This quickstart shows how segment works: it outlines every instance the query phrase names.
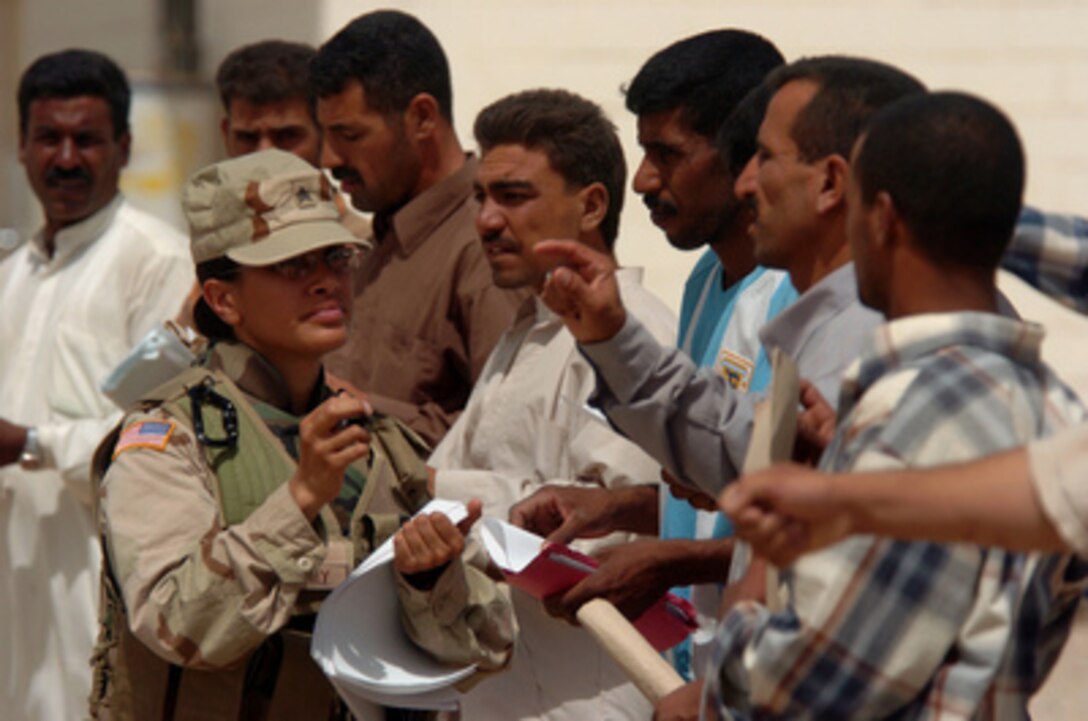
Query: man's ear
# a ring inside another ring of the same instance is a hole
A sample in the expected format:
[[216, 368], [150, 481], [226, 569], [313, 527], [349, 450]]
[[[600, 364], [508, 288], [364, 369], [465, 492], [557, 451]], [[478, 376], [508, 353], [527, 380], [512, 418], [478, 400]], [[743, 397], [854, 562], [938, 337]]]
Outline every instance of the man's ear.
[[243, 321], [240, 309], [237, 304], [236, 287], [234, 283], [214, 278], [210, 278], [204, 281], [202, 288], [204, 300], [212, 310], [223, 322], [232, 327], [238, 326]]
[[900, 215], [893, 199], [887, 191], [879, 191], [874, 198], [869, 214], [873, 240], [884, 248], [889, 248], [900, 242], [903, 228]]
[[437, 100], [428, 93], [420, 93], [413, 97], [404, 113], [405, 127], [407, 134], [419, 140], [427, 139], [434, 134], [441, 115]]
[[847, 160], [838, 154], [832, 154], [819, 161], [822, 174], [821, 185], [816, 201], [817, 212], [821, 214], [829, 212], [836, 208], [845, 206], [846, 191], [849, 174], [849, 165]]
[[582, 209], [580, 227], [581, 233], [590, 233], [599, 229], [608, 211], [610, 201], [608, 192], [602, 182], [594, 182], [582, 189], [579, 193]]
[[120, 138], [118, 142], [122, 157], [121, 167], [127, 167], [130, 158], [131, 144], [131, 135], [129, 131], [125, 131]]
[[221, 119], [220, 126], [221, 134], [225, 150], [229, 150], [230, 122], [229, 117], [225, 116]]

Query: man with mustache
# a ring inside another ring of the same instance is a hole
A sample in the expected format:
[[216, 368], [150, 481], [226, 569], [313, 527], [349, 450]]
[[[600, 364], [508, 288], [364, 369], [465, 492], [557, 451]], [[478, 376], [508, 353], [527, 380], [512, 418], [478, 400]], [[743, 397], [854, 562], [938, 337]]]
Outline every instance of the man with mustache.
[[[309, 84], [309, 64], [317, 51], [310, 45], [279, 40], [264, 40], [237, 48], [222, 61], [216, 73], [216, 87], [224, 112], [220, 128], [227, 157], [233, 158], [273, 147], [292, 153], [316, 167], [320, 167], [321, 134], [316, 117], [316, 103]], [[351, 210], [347, 198], [337, 195], [336, 202], [341, 211], [341, 222], [362, 240], [370, 239], [371, 229], [368, 218]], [[192, 289], [177, 321], [194, 329], [193, 308], [203, 293], [198, 282]]]
[[[1017, 450], [975, 462], [932, 469], [826, 475], [791, 463], [742, 477], [721, 500], [728, 513], [745, 519], [742, 533], [756, 551], [782, 566], [792, 562], [800, 555], [825, 546], [855, 533], [876, 533], [904, 539], [963, 541], [1023, 550], [1073, 551], [1088, 559], [1088, 515], [1084, 484], [1088, 426], [1083, 424]], [[1088, 221], [1076, 215], [1045, 213], [1025, 207], [1001, 264], [1056, 300], [1080, 312], [1088, 314]]]
[[[316, 117], [316, 102], [310, 85], [309, 65], [316, 53], [314, 48], [306, 44], [275, 40], [265, 40], [238, 48], [226, 57], [217, 69], [216, 86], [224, 111], [220, 126], [227, 156], [233, 158], [273, 147], [292, 153], [316, 167], [320, 167], [322, 136]], [[350, 209], [348, 198], [337, 194], [335, 201], [341, 212], [341, 222], [362, 240], [370, 239], [371, 227], [366, 217]]]
[[119, 176], [128, 160], [131, 140], [128, 122], [130, 90], [123, 72], [108, 58], [95, 52], [71, 50], [40, 57], [23, 75], [18, 90], [20, 159], [43, 210], [44, 225], [35, 236], [0, 260], [0, 440], [0, 527], [6, 540], [0, 547], [0, 593], [8, 600], [0, 629], [0, 703], [5, 719], [84, 718], [90, 682], [89, 658], [95, 635], [99, 554], [95, 528], [86, 505], [89, 501], [88, 463], [99, 440], [120, 418], [119, 410], [98, 390], [102, 380], [148, 330], [177, 311], [193, 278], [184, 239], [177, 231], [131, 206], [118, 191]]
[[323, 134], [322, 166], [329, 168], [358, 211], [374, 213], [374, 249], [356, 276], [352, 332], [347, 345], [329, 358], [328, 368], [368, 393], [375, 408], [401, 419], [432, 444], [437, 443], [456, 419], [498, 337], [510, 323], [524, 294], [494, 287], [473, 224], [472, 181], [476, 173], [476, 159], [464, 153], [452, 125], [452, 98], [447, 59], [435, 36], [414, 17], [397, 11], [376, 11], [356, 18], [320, 48], [311, 66], [311, 83], [317, 96], [317, 114]]
[[[844, 376], [835, 433], [820, 461], [820, 470], [837, 472], [919, 468], [973, 460], [1050, 435], [1084, 418], [1084, 408], [1040, 358], [1042, 327], [1000, 315], [995, 273], [1021, 208], [1025, 164], [1022, 146], [1010, 121], [991, 104], [963, 93], [942, 92], [900, 100], [875, 115], [853, 147], [848, 174], [847, 233], [855, 262], [861, 301], [887, 317]], [[1056, 660], [1085, 586], [1087, 565], [1066, 555], [1046, 554], [1028, 557], [978, 545], [898, 542], [862, 534], [782, 568], [784, 609], [778, 613], [753, 602], [736, 606], [724, 620], [712, 678], [720, 682], [720, 693], [708, 695], [708, 709], [739, 708], [738, 719], [880, 718], [1004, 719], [1028, 717], [1027, 703]], [[818, 91], [809, 78], [797, 75], [779, 88], [768, 114], [802, 105]], [[774, 132], [767, 134], [769, 147], [778, 148]]]
[[[681, 250], [704, 250], [687, 282], [682, 303], [678, 346], [700, 366], [715, 370], [736, 390], [761, 392], [769, 379], [771, 367], [757, 337], [759, 329], [797, 296], [784, 273], [757, 266], [747, 228], [751, 218], [748, 206], [734, 192], [734, 182], [755, 150], [756, 133], [766, 104], [767, 93], [750, 94], [770, 71], [784, 62], [780, 53], [767, 39], [739, 29], [720, 29], [685, 38], [655, 53], [639, 70], [626, 89], [626, 108], [637, 115], [639, 143], [645, 152], [631, 182], [671, 246]], [[569, 614], [592, 597], [603, 596], [634, 620], [668, 588], [695, 602], [702, 630], [670, 652], [674, 667], [689, 681], [701, 672], [721, 602], [720, 577], [732, 554], [729, 524], [721, 514], [695, 509], [689, 503], [648, 485], [618, 491], [549, 487], [517, 507], [513, 519], [561, 542], [612, 526], [615, 518], [637, 519], [659, 529], [662, 540], [647, 540], [608, 549], [596, 574], [575, 585], [559, 601]], [[552, 524], [556, 518], [566, 520], [558, 530]]]
[[[756, 152], [737, 180], [736, 193], [752, 203], [756, 215], [749, 228], [755, 243], [755, 259], [764, 266], [786, 270], [800, 297], [759, 332], [764, 347], [779, 347], [796, 361], [801, 374], [829, 401], [837, 399], [841, 376], [881, 317], [860, 303], [845, 228], [845, 160], [859, 129], [878, 109], [899, 98], [926, 91], [916, 79], [880, 63], [827, 56], [811, 63], [794, 63], [801, 68], [815, 67], [831, 77], [816, 101], [798, 109], [796, 123], [777, 122], [782, 148], [771, 147], [765, 137], [772, 124], [770, 109], [760, 127]], [[713, 495], [737, 477], [750, 441], [754, 407], [751, 399], [732, 390], [722, 377], [697, 368], [683, 354], [650, 341], [635, 319], [626, 315], [608, 279], [609, 263], [582, 249], [558, 243], [538, 245], [538, 251], [555, 256], [571, 267], [558, 270], [543, 297], [561, 314], [597, 374], [597, 391], [593, 401], [622, 433], [635, 440], [684, 484]], [[794, 70], [788, 65], [770, 76], [781, 78]]]
[[216, 74], [216, 87], [225, 112], [220, 127], [227, 155], [232, 158], [273, 147], [295, 154], [315, 167], [320, 165], [321, 134], [316, 121], [315, 105], [309, 85], [309, 64], [315, 54], [314, 48], [305, 44], [274, 40], [265, 40], [235, 49], [221, 63]]
[[[834, 400], [842, 374], [880, 317], [860, 304], [846, 236], [845, 168], [855, 133], [879, 108], [900, 97], [925, 92], [918, 82], [894, 68], [877, 63], [832, 57], [778, 68], [765, 81], [773, 92], [789, 73], [810, 70], [819, 78], [819, 97], [786, 115], [773, 112], [773, 99], [759, 130], [756, 153], [737, 179], [736, 193], [754, 203], [757, 216], [750, 227], [759, 264], [787, 270], [801, 297], [759, 331], [764, 347], [778, 346], [797, 361], [801, 374]], [[734, 479], [750, 442], [754, 407], [752, 399], [730, 387], [723, 376], [698, 368], [680, 352], [651, 341], [635, 318], [624, 312], [609, 278], [611, 261], [562, 242], [537, 245], [537, 251], [566, 262], [554, 274], [543, 295], [579, 341], [580, 349], [596, 370], [597, 388], [593, 400], [619, 429], [693, 489], [712, 494]], [[682, 718], [698, 688], [686, 687], [659, 701], [660, 718]]]
[[[542, 487], [636, 488], [644, 484], [656, 485], [658, 465], [585, 406], [593, 386], [593, 375], [561, 320], [536, 297], [527, 299], [490, 357], [462, 415], [427, 462], [435, 469], [435, 496], [468, 502], [479, 498], [485, 514], [505, 518], [513, 504]], [[549, 238], [563, 238], [611, 257], [617, 236], [625, 177], [624, 157], [614, 127], [596, 104], [563, 90], [532, 90], [508, 96], [482, 110], [473, 128], [481, 151], [475, 191], [480, 207], [475, 220], [497, 287], [541, 290], [552, 265], [533, 254], [535, 244]], [[461, 705], [464, 719], [646, 719], [649, 707], [620, 670], [585, 632], [549, 616], [537, 600], [516, 592], [513, 599], [519, 630], [509, 667], [466, 692]], [[406, 602], [405, 615], [414, 623], [413, 639], [445, 660], [464, 659], [466, 645], [487, 646], [495, 637], [505, 642], [509, 635], [489, 632], [488, 593], [475, 593], [461, 563], [444, 563], [457, 557], [453, 546], [448, 557], [438, 557], [428, 518], [407, 526], [397, 550], [398, 568], [424, 574], [415, 579], [421, 593]], [[623, 298], [655, 338], [666, 342], [675, 337], [675, 319], [660, 301], [641, 287], [639, 269], [625, 268], [617, 272]], [[577, 544], [584, 553], [614, 547], [633, 535], [614, 534]], [[436, 580], [431, 569], [445, 569]]]

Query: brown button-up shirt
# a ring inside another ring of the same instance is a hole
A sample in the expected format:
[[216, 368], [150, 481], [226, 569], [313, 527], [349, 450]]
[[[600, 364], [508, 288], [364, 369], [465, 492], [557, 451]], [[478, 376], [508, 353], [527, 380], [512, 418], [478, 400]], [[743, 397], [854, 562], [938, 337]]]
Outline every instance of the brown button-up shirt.
[[477, 206], [472, 192], [478, 161], [470, 156], [461, 169], [415, 198], [389, 218], [374, 218], [376, 244], [356, 275], [351, 334], [348, 343], [325, 360], [328, 368], [368, 394], [375, 408], [401, 419], [431, 443], [436, 444], [458, 417], [485, 362], [501, 334], [512, 324], [516, 310], [526, 294], [499, 289], [494, 284], [474, 223]]

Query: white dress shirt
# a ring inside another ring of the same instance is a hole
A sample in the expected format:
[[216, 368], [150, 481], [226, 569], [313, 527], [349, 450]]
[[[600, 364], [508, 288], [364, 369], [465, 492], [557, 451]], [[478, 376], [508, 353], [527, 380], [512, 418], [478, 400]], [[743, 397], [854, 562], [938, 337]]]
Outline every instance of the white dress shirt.
[[[636, 446], [613, 431], [601, 415], [586, 404], [595, 384], [594, 374], [559, 317], [535, 297], [525, 302], [512, 328], [503, 335], [486, 364], [463, 413], [433, 454], [428, 464], [436, 469], [436, 497], [465, 501], [479, 497], [484, 503], [484, 514], [506, 519], [511, 506], [548, 483], [613, 487], [658, 482], [660, 466]], [[646, 719], [652, 713], [646, 701], [586, 632], [548, 616], [538, 601], [515, 591], [514, 604], [520, 631], [510, 667], [475, 686], [461, 701], [464, 719], [545, 719], [549, 721], [574, 721], [584, 719]], [[677, 334], [672, 312], [639, 285], [641, 272], [624, 268], [616, 273], [625, 305], [661, 343], [672, 343]], [[629, 535], [617, 534], [606, 539], [573, 544], [584, 551], [630, 539]]]
[[0, 260], [0, 418], [38, 429], [45, 467], [31, 472], [13, 464], [0, 469], [0, 684], [0, 708], [6, 721], [86, 718], [90, 682], [89, 658], [97, 627], [99, 549], [94, 525], [87, 504], [90, 498], [89, 463], [95, 447], [122, 415], [100, 391], [100, 383], [138, 340], [156, 323], [175, 316], [194, 279], [185, 237], [168, 225], [130, 206], [119, 195], [94, 215], [57, 233], [53, 257], [48, 256], [41, 233]]

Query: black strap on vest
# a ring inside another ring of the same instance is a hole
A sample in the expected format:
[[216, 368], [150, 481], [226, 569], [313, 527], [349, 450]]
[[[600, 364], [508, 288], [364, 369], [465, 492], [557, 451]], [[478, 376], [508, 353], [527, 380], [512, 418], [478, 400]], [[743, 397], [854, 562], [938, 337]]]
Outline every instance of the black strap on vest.
[[[232, 448], [238, 444], [238, 421], [237, 410], [232, 401], [214, 391], [212, 377], [208, 376], [204, 381], [188, 388], [187, 393], [191, 403], [193, 430], [198, 442], [205, 446]], [[211, 438], [205, 433], [204, 406], [210, 406], [220, 412], [222, 425], [225, 433], [224, 438]]]

